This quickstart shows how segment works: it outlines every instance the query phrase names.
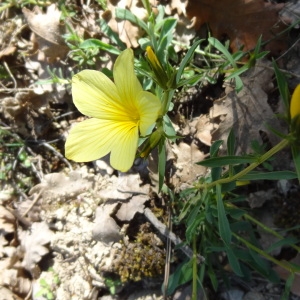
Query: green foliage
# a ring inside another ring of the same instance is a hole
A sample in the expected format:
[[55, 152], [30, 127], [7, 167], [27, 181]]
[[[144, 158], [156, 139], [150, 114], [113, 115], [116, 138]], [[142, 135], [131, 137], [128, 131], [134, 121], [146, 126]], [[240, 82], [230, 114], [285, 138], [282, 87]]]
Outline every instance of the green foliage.
[[[11, 132], [11, 130], [0, 127], [0, 180], [4, 183], [11, 183], [16, 180], [16, 184], [17, 188], [23, 189], [27, 189], [32, 185], [31, 169], [32, 163], [31, 165], [32, 155], [28, 152], [24, 142], [19, 136]], [[18, 165], [18, 172], [16, 170]], [[18, 173], [18, 175], [14, 174]]]
[[55, 290], [60, 283], [60, 280], [58, 274], [55, 273], [53, 269], [54, 268], [49, 268], [49, 270], [47, 271], [51, 272], [53, 277], [52, 276], [50, 284], [49, 282], [48, 282], [43, 278], [39, 280], [39, 285], [40, 283], [41, 288], [35, 295], [35, 297], [39, 297], [42, 296], [46, 298], [48, 300], [53, 300], [56, 298], [55, 294]]
[[115, 295], [118, 287], [119, 287], [123, 284], [122, 283], [120, 279], [114, 279], [106, 277], [105, 280], [105, 284], [108, 288], [111, 295]]

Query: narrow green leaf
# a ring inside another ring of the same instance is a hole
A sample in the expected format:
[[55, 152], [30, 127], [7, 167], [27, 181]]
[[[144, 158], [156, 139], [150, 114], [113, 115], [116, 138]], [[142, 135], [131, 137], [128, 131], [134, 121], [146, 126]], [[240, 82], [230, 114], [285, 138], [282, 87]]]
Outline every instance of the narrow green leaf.
[[168, 289], [167, 288], [167, 293], [168, 295], [173, 294], [174, 291], [181, 285], [191, 280], [192, 278], [192, 268], [191, 261], [187, 261], [189, 262], [184, 262], [179, 265], [176, 269], [174, 273], [170, 275]]
[[121, 52], [120, 50], [113, 46], [105, 43], [100, 40], [96, 39], [88, 39], [84, 41], [78, 46], [82, 49], [86, 49], [95, 47], [113, 54], [119, 55]]
[[245, 157], [240, 156], [236, 156], [232, 155], [233, 156], [215, 157], [209, 158], [203, 161], [199, 162], [196, 163], [199, 165], [200, 165], [208, 167], [218, 167], [226, 165], [243, 164], [248, 163], [252, 163], [256, 161], [256, 158], [252, 156], [243, 156]]
[[247, 65], [242, 66], [244, 67], [239, 68], [232, 73], [227, 77], [226, 76], [226, 80], [231, 80], [229, 79], [235, 78], [245, 72], [249, 69], [249, 66]]
[[228, 220], [226, 215], [222, 197], [221, 190], [221, 185], [217, 184], [216, 187], [217, 206], [218, 212], [218, 222], [219, 232], [220, 236], [226, 245], [229, 246], [231, 242], [231, 238], [232, 236], [231, 231]]
[[276, 180], [285, 179], [290, 180], [288, 179], [293, 179], [297, 178], [297, 173], [290, 171], [282, 171], [264, 172], [252, 171], [250, 172], [239, 179], [240, 180]]
[[[212, 286], [215, 291], [217, 291], [218, 287], [218, 281], [219, 283], [217, 276], [213, 267], [209, 264], [207, 272], [211, 282]], [[204, 264], [203, 264], [204, 266], [206, 265]]]
[[268, 248], [265, 251], [268, 253], [272, 252], [273, 250], [283, 246], [292, 245], [297, 244], [299, 241], [300, 240], [294, 237], [290, 236], [278, 241], [273, 244]]
[[210, 149], [210, 156], [212, 157], [216, 157], [220, 147], [223, 143], [223, 140], [219, 140], [215, 141], [212, 145]]
[[222, 168], [220, 167], [214, 167], [212, 168], [211, 169], [211, 177], [212, 181], [216, 181], [216, 180], [220, 179], [220, 178], [222, 174]]
[[244, 85], [242, 79], [238, 76], [236, 76], [234, 77], [235, 81], [235, 89], [237, 93], [238, 93], [242, 90]]
[[233, 182], [229, 182], [229, 183], [222, 184], [222, 193], [226, 193], [231, 191], [235, 189], [236, 187], [236, 183], [234, 180]]
[[293, 283], [295, 279], [295, 274], [293, 273], [291, 273], [286, 281], [285, 288], [283, 295], [281, 296], [281, 300], [285, 300], [289, 299], [290, 291]]
[[226, 251], [229, 263], [232, 269], [238, 276], [243, 277], [244, 275], [241, 269], [240, 263], [239, 262], [237, 258], [232, 249], [228, 246], [226, 247]]
[[180, 82], [179, 81], [184, 70], [184, 69], [189, 62], [192, 57], [194, 53], [194, 52], [199, 45], [202, 41], [203, 40], [198, 40], [192, 45], [186, 54], [180, 65], [176, 75], [176, 84]]
[[165, 51], [168, 47], [172, 40], [172, 32], [175, 28], [177, 23], [177, 20], [174, 18], [169, 18], [165, 20], [164, 20], [160, 35], [160, 37], [158, 43], [157, 55], [160, 60], [165, 61], [164, 56], [165, 58]]
[[234, 131], [235, 130], [231, 129], [227, 139], [227, 153], [229, 156], [233, 156], [235, 151], [235, 136]]
[[276, 77], [279, 90], [281, 97], [284, 103], [285, 109], [287, 111], [289, 111], [289, 107], [290, 97], [291, 97], [289, 92], [288, 85], [286, 78], [279, 68], [278, 67], [274, 59], [273, 61], [273, 65]]
[[175, 142], [176, 140], [175, 135], [176, 137], [176, 132], [168, 115], [167, 114], [163, 117], [164, 123], [164, 131], [168, 137], [173, 137], [175, 138], [170, 138], [171, 141]]
[[232, 56], [226, 47], [218, 40], [212, 37], [209, 37], [208, 40], [209, 43], [218, 50], [222, 53], [224, 54], [224, 55], [234, 68], [237, 68], [236, 62], [234, 60]]
[[101, 31], [103, 33], [110, 38], [111, 41], [115, 44], [122, 50], [126, 49], [126, 45], [121, 41], [118, 34], [112, 30], [105, 20], [103, 19], [99, 19]]
[[127, 20], [137, 25], [145, 31], [150, 37], [150, 33], [148, 32], [148, 28], [146, 23], [136, 16], [129, 11], [129, 10], [121, 8], [116, 8], [115, 12], [116, 16], [116, 18], [122, 19], [123, 20]]
[[154, 31], [157, 32], [159, 31], [162, 25], [161, 23], [163, 22], [165, 13], [165, 9], [163, 5], [159, 5], [157, 6], [158, 12], [157, 16], [156, 14], [155, 22], [155, 26]]

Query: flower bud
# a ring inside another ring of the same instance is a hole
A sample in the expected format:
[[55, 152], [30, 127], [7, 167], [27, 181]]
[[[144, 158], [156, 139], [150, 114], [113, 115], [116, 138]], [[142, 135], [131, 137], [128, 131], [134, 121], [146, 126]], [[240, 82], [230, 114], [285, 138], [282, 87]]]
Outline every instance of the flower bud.
[[156, 55], [150, 46], [147, 46], [146, 51], [146, 56], [149, 63], [155, 75], [157, 83], [164, 89], [167, 89], [168, 77], [167, 73], [166, 73], [158, 59]]
[[163, 136], [164, 133], [162, 127], [159, 127], [156, 131], [152, 133], [146, 142], [141, 153], [140, 152], [140, 157], [145, 158], [147, 158], [150, 153], [158, 144]]
[[290, 104], [290, 115], [292, 120], [296, 117], [300, 115], [300, 83], [295, 89], [292, 96]]

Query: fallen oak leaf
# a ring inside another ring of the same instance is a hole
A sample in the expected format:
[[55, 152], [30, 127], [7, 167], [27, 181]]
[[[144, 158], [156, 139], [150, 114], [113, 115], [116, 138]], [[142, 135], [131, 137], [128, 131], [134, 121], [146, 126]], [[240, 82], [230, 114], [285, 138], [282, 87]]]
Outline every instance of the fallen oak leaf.
[[24, 251], [24, 257], [22, 262], [22, 266], [31, 273], [34, 278], [35, 276], [36, 265], [42, 258], [42, 257], [49, 253], [49, 249], [47, 246], [51, 243], [54, 233], [50, 230], [48, 225], [44, 222], [37, 222], [32, 224], [31, 231], [20, 231], [19, 238], [21, 243], [21, 247]]
[[[224, 36], [228, 36], [230, 40], [230, 44], [231, 48], [234, 52], [244, 46], [244, 50], [249, 50], [254, 48], [257, 42], [258, 38], [262, 35], [263, 40], [269, 40], [282, 30], [284, 24], [278, 25], [278, 11], [282, 8], [282, 4], [267, 4], [262, 0], [226, 0], [222, 1], [210, 0], [188, 0], [186, 10], [188, 17], [194, 21], [194, 27], [197, 31], [205, 22], [209, 25], [212, 35], [219, 39], [224, 38]], [[279, 52], [284, 50], [286, 46], [281, 37], [281, 40], [274, 41], [267, 47], [274, 53]]]
[[22, 11], [27, 21], [30, 28], [38, 37], [39, 50], [45, 53], [45, 56], [52, 60], [53, 60], [57, 57], [64, 57], [68, 51], [68, 48], [65, 43], [63, 36], [65, 33], [65, 26], [60, 23], [60, 19], [61, 13], [57, 8], [55, 4], [51, 4], [53, 5], [48, 6], [46, 14], [45, 14], [36, 6], [33, 11], [31, 11], [24, 7]]

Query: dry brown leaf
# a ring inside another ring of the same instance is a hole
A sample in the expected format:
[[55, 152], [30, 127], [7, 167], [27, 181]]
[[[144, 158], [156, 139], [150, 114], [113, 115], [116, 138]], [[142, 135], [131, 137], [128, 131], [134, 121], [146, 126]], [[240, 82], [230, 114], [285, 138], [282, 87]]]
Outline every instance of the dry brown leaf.
[[29, 193], [30, 195], [41, 192], [42, 197], [45, 202], [50, 203], [53, 201], [57, 202], [58, 201], [64, 201], [70, 198], [75, 198], [77, 195], [86, 191], [91, 187], [92, 183], [89, 179], [84, 177], [85, 175], [88, 176], [88, 175], [79, 170], [80, 171], [73, 171], [69, 173], [69, 176], [67, 176], [63, 173], [52, 173], [45, 175], [43, 183], [38, 184], [31, 189]]
[[115, 242], [119, 242], [122, 236], [120, 233], [120, 228], [117, 224], [113, 217], [111, 217], [118, 204], [116, 203], [111, 204], [109, 203], [104, 203], [106, 204], [102, 205], [96, 209], [95, 224], [95, 226], [92, 232], [93, 238], [93, 239], [97, 241], [101, 241], [106, 244], [110, 244]]
[[107, 10], [102, 16], [108, 23], [112, 30], [118, 33], [119, 37], [127, 46], [127, 47], [131, 47], [135, 48], [139, 46], [138, 39], [142, 37], [143, 33], [142, 29], [134, 25], [130, 22], [126, 20], [120, 20], [116, 19], [115, 13], [115, 9], [118, 8], [128, 9], [129, 11], [140, 19], [144, 20], [147, 15], [146, 11], [140, 3], [139, 0], [123, 0], [115, 1], [111, 0], [107, 2]]
[[0, 290], [1, 300], [21, 300], [23, 299], [17, 296], [18, 295], [13, 294], [13, 292], [7, 288], [2, 286], [0, 286]]
[[33, 12], [24, 7], [22, 10], [31, 30], [35, 33], [38, 37], [39, 50], [45, 53], [45, 56], [49, 58], [52, 62], [56, 57], [64, 57], [68, 51], [68, 47], [67, 47], [63, 38], [63, 34], [65, 34], [65, 26], [60, 23], [60, 19], [61, 13], [58, 9], [55, 4], [53, 4], [49, 6], [48, 5], [46, 14], [43, 13], [39, 7], [35, 7]]
[[149, 197], [145, 195], [137, 195], [139, 196], [134, 196], [127, 202], [122, 204], [118, 211], [117, 210], [116, 217], [120, 220], [124, 222], [125, 221], [131, 221], [134, 217], [137, 212], [142, 213], [144, 212], [145, 204], [145, 202], [149, 200]]
[[52, 118], [52, 113], [49, 106], [48, 99], [48, 94], [39, 95], [35, 93], [31, 90], [23, 92], [17, 92], [14, 97], [7, 97], [3, 98], [0, 104], [0, 113], [3, 113], [4, 117], [10, 120], [15, 127], [18, 133], [26, 137], [32, 136], [36, 138], [41, 136], [45, 134], [49, 128], [51, 122], [48, 121]]
[[211, 146], [211, 141], [212, 135], [211, 137], [211, 132], [214, 128], [213, 123], [210, 122], [210, 118], [206, 115], [200, 115], [200, 116], [197, 120], [197, 124], [196, 122], [195, 127], [196, 131], [194, 136], [200, 140], [200, 141], [206, 145]]
[[4, 56], [8, 56], [14, 54], [17, 48], [14, 46], [9, 46], [7, 47], [6, 47], [2, 50], [0, 52], [0, 59], [4, 57]]
[[13, 233], [15, 230], [15, 219], [14, 215], [5, 208], [2, 206], [0, 206], [0, 233], [1, 235], [5, 235], [11, 233]]
[[27, 278], [19, 276], [22, 272], [20, 270], [16, 269], [7, 269], [3, 271], [2, 277], [4, 278], [3, 282], [5, 286], [9, 286], [12, 291], [19, 295], [26, 296], [30, 292], [31, 288], [31, 280]]
[[31, 227], [31, 231], [20, 231], [19, 238], [20, 238], [21, 246], [24, 252], [24, 256], [22, 264], [25, 269], [32, 273], [32, 271], [36, 269], [36, 264], [41, 260], [43, 256], [50, 252], [47, 246], [50, 244], [54, 233], [50, 230], [48, 225], [44, 222], [39, 223], [33, 223]]
[[[262, 65], [258, 68], [254, 68], [248, 76], [243, 78], [244, 84], [243, 90], [238, 94], [233, 90], [227, 94], [227, 98], [216, 100], [210, 112], [211, 120], [217, 122], [217, 120], [221, 120], [219, 127], [212, 135], [212, 140], [226, 140], [231, 129], [233, 128], [236, 136], [237, 154], [253, 152], [250, 146], [252, 141], [256, 140], [261, 141], [260, 131], [269, 132], [266, 128], [265, 124], [267, 124], [284, 133], [284, 131], [267, 101], [268, 101], [266, 90], [272, 87], [271, 85], [273, 72], [269, 62], [264, 65]], [[271, 133], [268, 136], [273, 147], [278, 141], [278, 137]]]
[[[209, 26], [213, 36], [220, 39], [225, 36], [228, 36], [231, 42], [231, 47], [233, 51], [238, 50], [243, 44], [245, 50], [249, 50], [255, 47], [258, 38], [262, 35], [264, 41], [271, 38], [283, 28], [277, 24], [278, 20], [278, 10], [283, 7], [281, 5], [266, 3], [262, 0], [225, 0], [221, 1], [213, 0], [188, 0], [186, 9], [187, 15], [189, 18], [194, 20], [195, 29], [199, 29], [203, 24], [207, 23]], [[270, 44], [270, 49], [274, 52], [279, 52], [283, 50], [285, 46], [282, 41], [279, 40], [274, 43]]]
[[176, 168], [176, 172], [172, 178], [172, 182], [176, 187], [180, 188], [180, 185], [194, 182], [197, 177], [202, 176], [206, 174], [207, 168], [196, 164], [198, 162], [204, 160], [205, 156], [203, 152], [201, 152], [195, 143], [189, 144], [182, 142], [177, 145], [176, 144], [172, 145], [172, 150], [175, 155], [175, 160], [174, 164]]

